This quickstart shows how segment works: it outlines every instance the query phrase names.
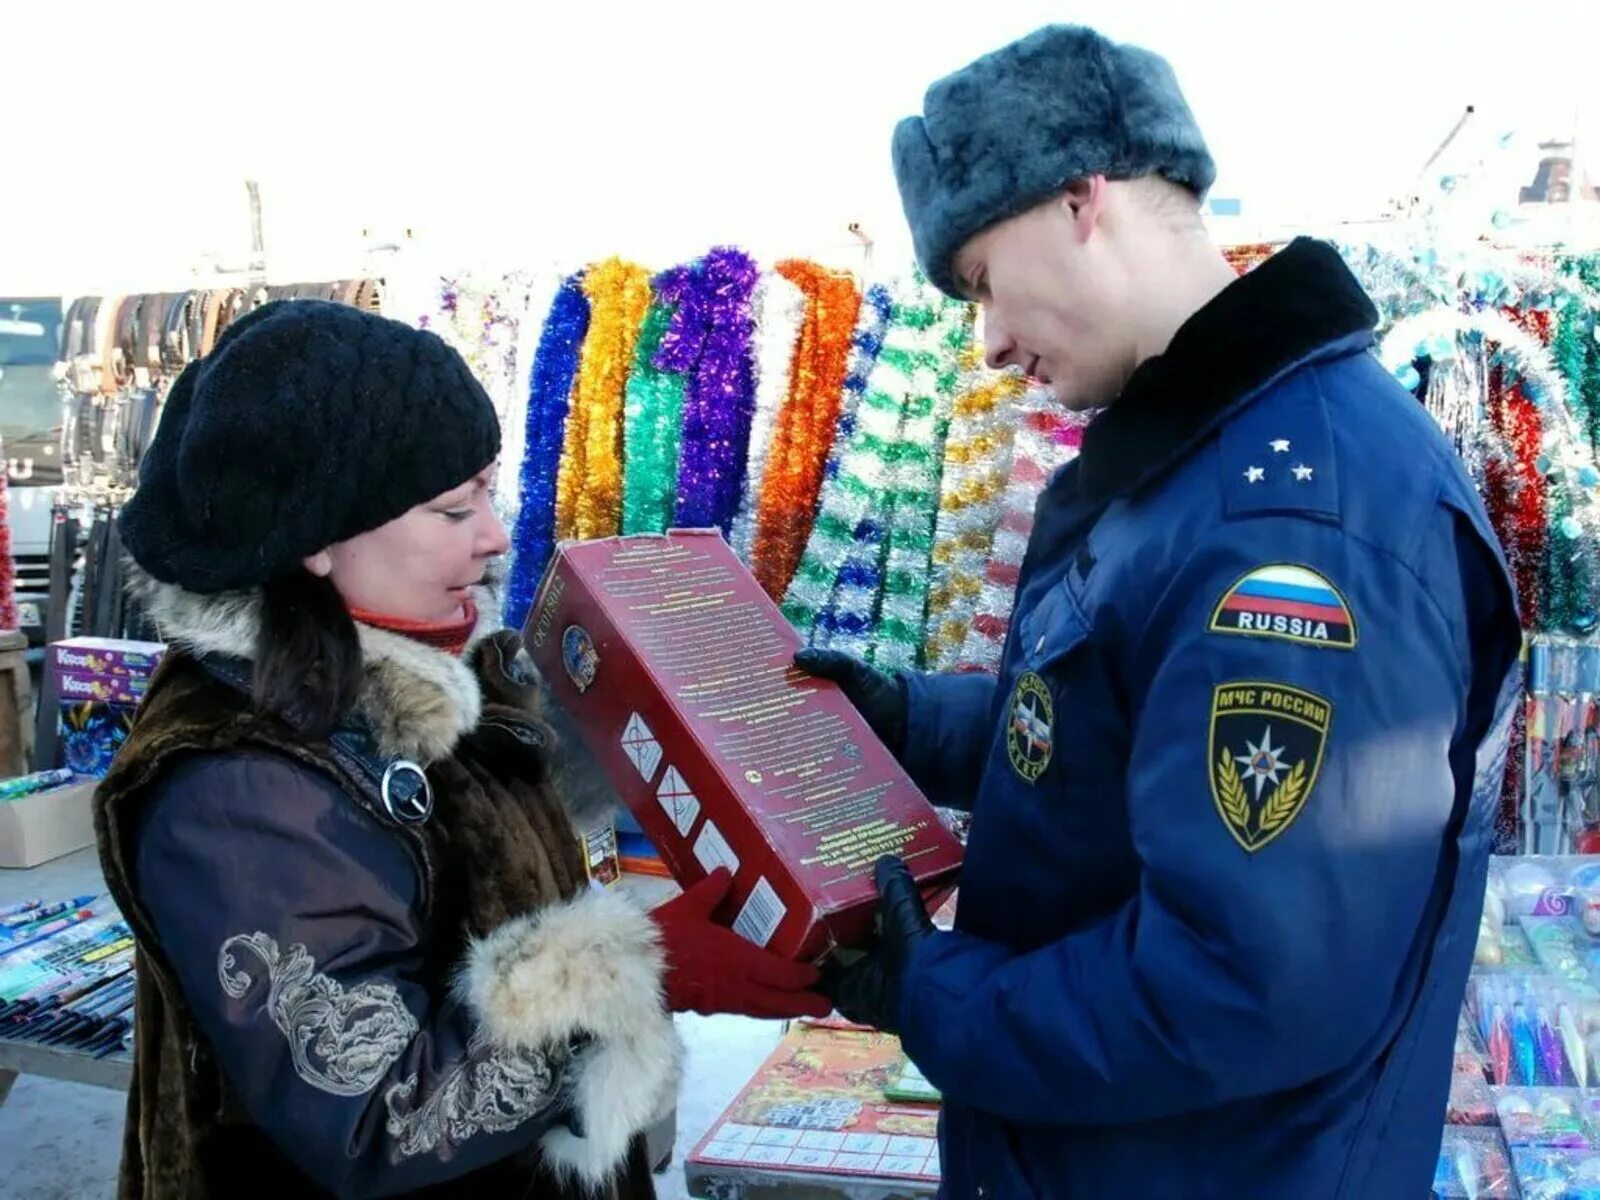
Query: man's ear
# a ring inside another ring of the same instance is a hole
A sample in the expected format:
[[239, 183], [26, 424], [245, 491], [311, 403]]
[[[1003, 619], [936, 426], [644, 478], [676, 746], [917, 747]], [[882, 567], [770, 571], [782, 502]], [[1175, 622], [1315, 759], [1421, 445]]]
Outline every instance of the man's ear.
[[1062, 196], [1061, 201], [1073, 222], [1076, 239], [1081, 243], [1086, 242], [1098, 223], [1105, 206], [1109, 181], [1104, 175], [1096, 175], [1069, 183]]

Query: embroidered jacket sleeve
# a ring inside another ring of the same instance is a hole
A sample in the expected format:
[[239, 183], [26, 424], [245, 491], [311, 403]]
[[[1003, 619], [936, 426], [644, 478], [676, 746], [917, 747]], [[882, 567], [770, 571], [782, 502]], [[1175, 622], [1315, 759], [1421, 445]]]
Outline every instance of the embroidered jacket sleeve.
[[[1107, 920], [1023, 955], [961, 932], [935, 934], [914, 954], [906, 979], [902, 1034], [909, 1054], [951, 1101], [1021, 1123], [1120, 1124], [1152, 1120], [1293, 1088], [1329, 1073], [1393, 1034], [1397, 997], [1418, 985], [1441, 859], [1458, 830], [1457, 804], [1515, 653], [1517, 633], [1502, 568], [1471, 532], [1440, 537], [1413, 567], [1363, 545], [1334, 527], [1299, 518], [1264, 516], [1227, 526], [1194, 553], [1148, 619], [1125, 799], [1142, 881], [1136, 896]], [[1212, 631], [1217, 601], [1254, 568], [1270, 562], [1298, 562], [1342, 584], [1359, 628], [1359, 644], [1343, 649]]]
[[947, 674], [906, 672], [902, 675], [907, 693], [907, 739], [901, 757], [908, 772], [931, 802], [955, 809], [971, 811], [989, 745], [991, 729], [990, 712], [997, 686], [994, 676], [984, 673]]
[[[340, 1196], [376, 1196], [422, 1189], [540, 1144], [553, 1164], [602, 1179], [633, 1131], [618, 1134], [609, 1114], [590, 1109], [596, 1068], [609, 1067], [605, 1010], [585, 1016], [562, 982], [577, 954], [633, 953], [644, 970], [656, 954], [648, 919], [613, 896], [591, 893], [502, 927], [476, 946], [455, 990], [448, 987], [460, 964], [441, 962], [423, 937], [421, 875], [411, 850], [319, 773], [264, 752], [187, 759], [158, 781], [142, 824], [136, 856], [136, 887], [176, 977], [227, 1078], [249, 1114], [315, 1183]], [[645, 975], [643, 1004], [656, 1000]]]

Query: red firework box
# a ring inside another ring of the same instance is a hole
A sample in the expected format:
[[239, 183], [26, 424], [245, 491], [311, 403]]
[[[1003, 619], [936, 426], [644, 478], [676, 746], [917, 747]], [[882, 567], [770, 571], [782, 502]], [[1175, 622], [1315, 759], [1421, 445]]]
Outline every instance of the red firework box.
[[800, 639], [717, 531], [675, 531], [563, 545], [547, 571], [525, 630], [526, 643], [555, 696], [679, 883], [687, 887], [721, 865], [731, 869], [735, 882], [723, 915], [741, 935], [793, 960], [814, 960], [832, 948], [859, 943], [871, 930], [877, 900], [872, 866], [885, 853], [902, 856], [934, 908], [948, 896], [961, 860], [961, 845], [835, 685], [809, 677], [791, 665]]

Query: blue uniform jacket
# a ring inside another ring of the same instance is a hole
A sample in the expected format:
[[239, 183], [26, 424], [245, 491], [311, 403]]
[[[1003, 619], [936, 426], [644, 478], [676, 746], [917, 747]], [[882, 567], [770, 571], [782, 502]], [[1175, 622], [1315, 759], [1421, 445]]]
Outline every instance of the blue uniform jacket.
[[1041, 496], [1000, 676], [908, 676], [907, 766], [933, 799], [974, 810], [956, 930], [927, 938], [908, 966], [901, 1017], [907, 1051], [944, 1094], [943, 1158], [947, 1196], [1406, 1200], [1426, 1194], [1441, 1136], [1457, 1019], [1479, 918], [1521, 632], [1503, 559], [1467, 471], [1427, 413], [1369, 354], [1377, 314], [1331, 247], [1302, 240], [1230, 287], [1182, 328], [1167, 353], [1142, 365], [1117, 403], [1089, 428], [1082, 455]]

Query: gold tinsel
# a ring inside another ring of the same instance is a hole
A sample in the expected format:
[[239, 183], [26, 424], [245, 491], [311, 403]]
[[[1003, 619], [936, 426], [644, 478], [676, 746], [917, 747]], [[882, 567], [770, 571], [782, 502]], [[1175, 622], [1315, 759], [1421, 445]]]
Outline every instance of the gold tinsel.
[[557, 540], [584, 540], [615, 535], [619, 532], [622, 492], [622, 444], [624, 393], [638, 335], [652, 298], [651, 273], [643, 267], [613, 257], [588, 269], [582, 287], [591, 304], [590, 326], [584, 342], [567, 422], [557, 487], [556, 534]]

